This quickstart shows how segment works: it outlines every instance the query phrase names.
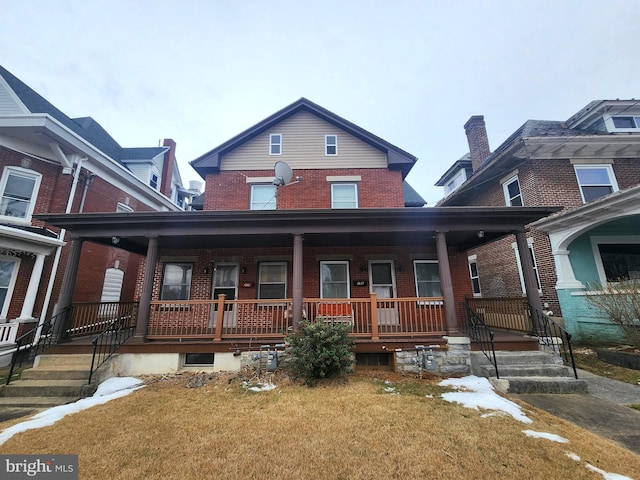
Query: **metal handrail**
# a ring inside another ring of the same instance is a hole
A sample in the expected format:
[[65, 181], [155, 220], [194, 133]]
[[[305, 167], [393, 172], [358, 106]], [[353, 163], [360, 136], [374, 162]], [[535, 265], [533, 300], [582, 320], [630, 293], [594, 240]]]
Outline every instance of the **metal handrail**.
[[543, 345], [561, 357], [564, 363], [571, 365], [576, 379], [578, 379], [577, 371], [571, 343], [571, 335], [568, 331], [558, 324], [550, 317], [529, 303], [529, 309], [532, 319], [532, 328], [533, 334], [537, 336], [541, 345]]
[[105, 330], [104, 330], [92, 340], [93, 350], [91, 366], [88, 382], [90, 385], [93, 378], [93, 374], [116, 353], [120, 346], [126, 342], [135, 332], [135, 328], [138, 304], [136, 303], [130, 307], [128, 311], [111, 321]]
[[16, 348], [13, 354], [7, 379], [5, 384], [9, 385], [19, 357], [19, 368], [23, 364], [26, 354], [20, 355], [22, 351], [29, 351], [28, 358], [33, 359], [39, 354], [52, 345], [57, 343], [64, 333], [63, 329], [57, 330], [55, 326], [58, 322], [63, 322], [63, 326], [73, 309], [73, 304], [49, 319], [46, 318], [35, 327], [22, 335], [15, 340]]
[[486, 325], [482, 319], [470, 306], [466, 301], [464, 303], [467, 319], [467, 329], [471, 339], [479, 345], [480, 349], [485, 356], [494, 367], [496, 375], [496, 378], [500, 379], [495, 350], [494, 335], [493, 331]]

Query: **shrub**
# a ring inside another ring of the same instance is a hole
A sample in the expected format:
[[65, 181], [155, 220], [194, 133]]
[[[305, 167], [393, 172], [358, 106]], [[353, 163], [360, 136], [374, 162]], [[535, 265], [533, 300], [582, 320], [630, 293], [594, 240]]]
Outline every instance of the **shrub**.
[[617, 283], [608, 283], [604, 287], [598, 284], [590, 286], [590, 290], [596, 290], [590, 293], [585, 297], [590, 306], [600, 311], [613, 323], [619, 326], [629, 343], [634, 347], [640, 349], [640, 279], [632, 279], [630, 280], [624, 280]]
[[306, 384], [312, 386], [319, 379], [345, 373], [353, 362], [353, 340], [347, 336], [350, 329], [348, 325], [336, 323], [312, 322], [301, 322], [295, 332], [286, 339], [291, 347], [291, 368], [296, 377], [303, 378]]

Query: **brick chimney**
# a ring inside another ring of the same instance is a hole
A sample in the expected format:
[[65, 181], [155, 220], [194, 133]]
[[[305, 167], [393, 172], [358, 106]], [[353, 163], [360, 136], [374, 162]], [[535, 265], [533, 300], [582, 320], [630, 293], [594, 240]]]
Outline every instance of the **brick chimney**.
[[474, 174], [480, 167], [482, 163], [491, 153], [489, 146], [484, 117], [480, 115], [478, 116], [473, 116], [466, 122], [464, 126], [468, 141], [473, 170]]
[[175, 160], [176, 144], [172, 139], [164, 139], [163, 145], [170, 148], [165, 152], [164, 156], [162, 174], [160, 188], [160, 192], [171, 199], [172, 177], [176, 159]]

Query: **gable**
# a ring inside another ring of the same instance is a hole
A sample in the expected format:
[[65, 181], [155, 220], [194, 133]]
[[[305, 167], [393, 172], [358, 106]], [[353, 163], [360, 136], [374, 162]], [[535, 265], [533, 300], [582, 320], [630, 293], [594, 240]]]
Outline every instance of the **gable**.
[[[222, 156], [219, 170], [269, 170], [278, 161], [285, 161], [294, 169], [374, 168], [387, 168], [387, 154], [307, 110], [301, 110], [266, 130]], [[272, 133], [282, 134], [282, 155], [269, 155], [269, 138]], [[338, 135], [338, 155], [332, 156], [325, 155], [325, 135]]]
[[29, 112], [24, 105], [6, 83], [2, 77], [0, 77], [0, 115], [21, 115]]

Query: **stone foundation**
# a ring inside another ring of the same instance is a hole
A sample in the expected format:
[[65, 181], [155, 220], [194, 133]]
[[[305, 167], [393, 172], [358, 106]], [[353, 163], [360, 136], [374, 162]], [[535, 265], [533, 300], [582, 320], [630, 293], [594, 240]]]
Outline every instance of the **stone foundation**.
[[[445, 345], [433, 345], [431, 349], [429, 344], [425, 345], [426, 363], [422, 369], [423, 372], [444, 376], [448, 376], [467, 375], [471, 374], [470, 345], [470, 339], [467, 337], [444, 337], [447, 342]], [[395, 352], [395, 363], [397, 372], [412, 373], [420, 373], [421, 368], [418, 363], [422, 360], [421, 356], [417, 355], [416, 350], [404, 350]]]

